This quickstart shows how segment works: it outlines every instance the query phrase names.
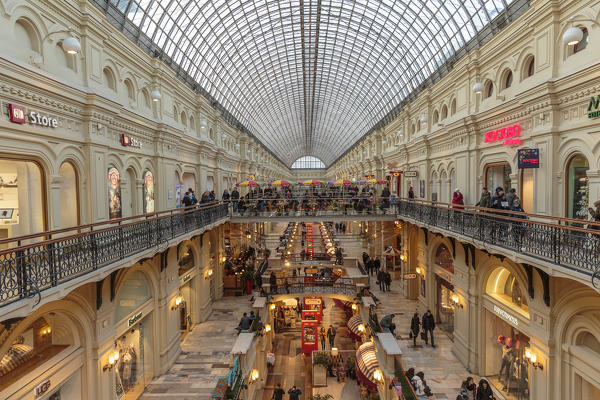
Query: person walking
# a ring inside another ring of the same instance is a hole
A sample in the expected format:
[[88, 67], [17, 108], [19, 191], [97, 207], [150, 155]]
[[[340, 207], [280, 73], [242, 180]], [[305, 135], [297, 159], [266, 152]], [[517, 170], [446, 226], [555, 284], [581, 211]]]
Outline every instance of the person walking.
[[327, 333], [323, 327], [321, 327], [319, 333], [320, 340], [321, 342], [321, 346], [322, 350], [325, 350], [326, 346], [326, 341]]
[[410, 332], [413, 339], [413, 345], [416, 346], [416, 341], [420, 331], [421, 320], [419, 314], [415, 312], [411, 321], [411, 325]]
[[390, 291], [391, 281], [392, 283], [391, 275], [389, 272], [385, 271], [383, 271], [383, 275], [385, 287], [385, 291]]
[[415, 197], [414, 191], [412, 186], [410, 186], [409, 189], [408, 194], [408, 198], [410, 199], [414, 199]]
[[435, 323], [434, 318], [430, 310], [426, 310], [428, 311], [423, 315], [422, 322], [423, 331], [425, 332], [425, 338], [426, 346], [428, 343], [428, 335], [430, 338], [432, 347], [436, 347], [434, 343], [434, 338], [433, 331], [435, 328]]
[[380, 322], [380, 326], [384, 329], [388, 329], [392, 335], [394, 335], [395, 327], [397, 326], [393, 323], [393, 319], [395, 316], [395, 314], [390, 314], [383, 317]]
[[237, 189], [238, 188], [234, 188], [231, 193], [231, 196], [230, 196], [233, 203], [233, 211], [236, 212], [238, 211], [238, 207], [239, 203], [238, 201], [240, 197], [240, 195]]
[[[503, 187], [497, 187], [495, 192], [495, 196], [490, 200], [490, 208], [498, 210], [509, 210], [508, 203], [504, 191]], [[491, 229], [492, 238], [498, 239], [504, 236], [504, 234], [507, 230], [506, 221], [499, 218], [495, 218], [496, 222], [492, 224], [492, 231]], [[502, 217], [507, 215], [502, 213], [497, 213]]]
[[488, 381], [482, 378], [479, 382], [479, 387], [478, 385], [476, 399], [479, 400], [495, 400], [492, 389], [489, 385]]
[[294, 385], [288, 392], [289, 398], [289, 400], [299, 400], [299, 396], [303, 393]]
[[327, 335], [329, 340], [330, 348], [333, 348], [334, 346], [334, 342], [336, 334], [336, 329], [331, 325], [330, 325], [327, 331]]
[[487, 188], [488, 187], [484, 187], [483, 186], [481, 195], [479, 200], [475, 205], [483, 208], [487, 208], [490, 207], [491, 195]]
[[281, 388], [281, 384], [279, 383], [278, 383], [276, 388], [273, 393], [272, 400], [283, 400], [283, 396], [285, 393], [285, 391]]
[[379, 258], [377, 256], [374, 261], [374, 266], [376, 274], [376, 276], [379, 272], [381, 267], [381, 262]]
[[506, 196], [506, 200], [508, 203], [508, 207], [509, 209], [512, 208], [514, 200], [518, 198], [518, 195], [516, 194], [516, 190], [515, 188], [511, 188]]
[[377, 282], [379, 285], [379, 287], [380, 291], [385, 292], [385, 286], [384, 275], [383, 271], [379, 271], [377, 274]]

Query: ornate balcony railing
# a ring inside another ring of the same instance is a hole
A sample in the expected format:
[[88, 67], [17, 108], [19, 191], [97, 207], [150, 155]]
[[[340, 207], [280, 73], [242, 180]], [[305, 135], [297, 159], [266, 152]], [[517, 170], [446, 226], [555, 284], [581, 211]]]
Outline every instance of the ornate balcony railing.
[[398, 216], [408, 218], [435, 227], [468, 237], [475, 240], [556, 264], [588, 275], [593, 276], [600, 262], [600, 224], [589, 221], [571, 219], [469, 206], [456, 207], [451, 204], [402, 199], [397, 206]]
[[277, 282], [274, 286], [268, 282], [268, 278], [263, 279], [263, 287], [269, 293], [273, 295], [278, 294], [322, 293], [327, 294], [342, 294], [350, 296], [354, 296], [358, 293], [358, 288], [352, 279], [348, 278], [318, 278], [307, 276], [300, 276], [302, 277], [277, 278]]
[[0, 251], [0, 306], [31, 296], [40, 295], [40, 291], [53, 287], [145, 250], [156, 247], [182, 235], [203, 228], [228, 217], [227, 205], [214, 205], [172, 210], [71, 228], [0, 241], [0, 245], [14, 247]]

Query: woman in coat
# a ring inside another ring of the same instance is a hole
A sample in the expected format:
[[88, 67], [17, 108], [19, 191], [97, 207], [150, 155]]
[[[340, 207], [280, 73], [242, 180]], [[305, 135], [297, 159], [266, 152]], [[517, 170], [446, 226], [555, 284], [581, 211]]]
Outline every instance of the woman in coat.
[[479, 385], [477, 391], [477, 397], [476, 395], [477, 400], [493, 400], [495, 399], [493, 393], [493, 392], [487, 380], [483, 379], [479, 380]]
[[467, 379], [462, 383], [461, 388], [465, 391], [464, 395], [467, 400], [474, 400], [476, 397], [477, 390], [477, 386], [474, 382], [473, 378], [471, 377], [467, 377]]
[[415, 312], [413, 317], [411, 321], [411, 331], [413, 339], [414, 346], [416, 346], [416, 339], [419, 333], [420, 329], [420, 323], [421, 325], [419, 314]]
[[462, 209], [464, 207], [459, 207], [463, 205], [464, 205], [464, 197], [463, 195], [457, 187], [453, 193], [452, 203], [454, 208]]

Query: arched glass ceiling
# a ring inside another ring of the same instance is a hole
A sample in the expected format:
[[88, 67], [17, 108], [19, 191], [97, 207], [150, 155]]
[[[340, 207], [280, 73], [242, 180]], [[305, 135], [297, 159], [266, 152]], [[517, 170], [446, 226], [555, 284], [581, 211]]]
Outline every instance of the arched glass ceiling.
[[315, 157], [311, 156], [303, 156], [298, 159], [292, 164], [291, 169], [325, 169], [325, 164], [321, 160]]
[[149, 39], [179, 65], [217, 101], [288, 165], [302, 155], [313, 154], [329, 165], [381, 120], [511, 3], [518, 0], [315, 0], [109, 0]]

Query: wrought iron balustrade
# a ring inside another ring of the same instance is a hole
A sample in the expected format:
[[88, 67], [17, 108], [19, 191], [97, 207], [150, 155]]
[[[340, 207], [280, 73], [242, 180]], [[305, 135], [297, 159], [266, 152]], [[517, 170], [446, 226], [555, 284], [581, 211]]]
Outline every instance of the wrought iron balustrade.
[[461, 206], [417, 200], [403, 200], [397, 206], [397, 216], [412, 219], [421, 223], [465, 236], [475, 240], [553, 263], [592, 276], [598, 267], [600, 259], [600, 224], [590, 221], [570, 219], [471, 206]]
[[307, 276], [300, 276], [302, 277], [277, 278], [277, 282], [274, 286], [269, 284], [269, 288], [268, 292], [271, 294], [286, 294], [309, 293], [342, 294], [351, 296], [355, 296], [358, 290], [356, 285], [352, 279], [348, 278], [319, 278]]
[[0, 246], [13, 246], [0, 252], [0, 306], [38, 294], [44, 290], [78, 277], [145, 250], [165, 244], [170, 240], [182, 235], [202, 228], [228, 217], [227, 205], [216, 204], [206, 206], [172, 210], [48, 232], [2, 240]]

